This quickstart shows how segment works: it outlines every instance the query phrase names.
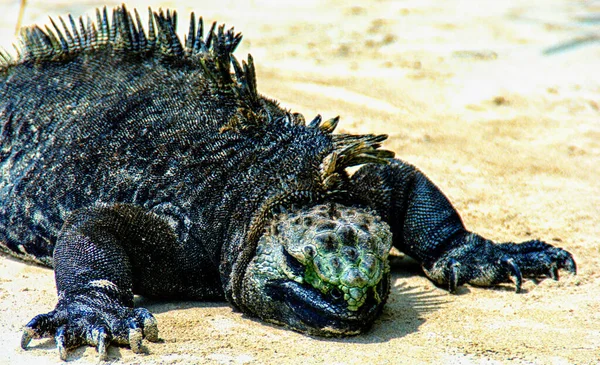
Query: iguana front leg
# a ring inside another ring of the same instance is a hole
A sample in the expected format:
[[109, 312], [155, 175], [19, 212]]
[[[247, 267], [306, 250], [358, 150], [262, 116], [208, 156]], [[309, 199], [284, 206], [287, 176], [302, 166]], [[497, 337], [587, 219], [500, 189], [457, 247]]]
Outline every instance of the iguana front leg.
[[565, 269], [575, 274], [576, 266], [571, 253], [537, 240], [519, 244], [509, 243], [497, 244], [465, 229], [459, 215], [445, 196], [425, 175], [414, 167], [399, 160], [394, 160], [388, 165], [367, 165], [363, 167], [352, 176], [350, 190], [355, 199], [374, 208], [390, 226], [393, 234], [394, 246], [420, 262], [426, 274], [432, 281], [454, 293], [458, 286], [467, 283], [479, 286], [490, 286], [500, 283], [513, 281], [516, 286], [516, 292], [520, 291], [523, 277], [539, 277], [548, 276], [558, 280], [558, 269]]
[[[84, 345], [96, 346], [102, 360], [107, 358], [106, 350], [110, 344], [129, 345], [134, 352], [140, 352], [143, 337], [152, 342], [158, 340], [157, 322], [150, 312], [143, 308], [133, 308], [133, 290], [154, 293], [163, 290], [160, 277], [175, 275], [172, 268], [178, 265], [167, 265], [173, 256], [175, 237], [169, 226], [156, 216], [130, 205], [117, 205], [82, 209], [73, 213], [65, 223], [58, 238], [54, 252], [55, 274], [59, 300], [55, 309], [48, 313], [36, 316], [25, 327], [21, 343], [22, 348], [26, 348], [32, 338], [55, 336], [61, 359], [66, 360], [68, 349]], [[155, 272], [156, 278], [152, 278], [151, 272]]]

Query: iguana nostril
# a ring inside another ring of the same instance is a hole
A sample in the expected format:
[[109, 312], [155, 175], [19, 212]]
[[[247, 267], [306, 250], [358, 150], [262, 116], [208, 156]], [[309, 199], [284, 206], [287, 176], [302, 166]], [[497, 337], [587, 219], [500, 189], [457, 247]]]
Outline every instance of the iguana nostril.
[[274, 235], [279, 235], [280, 233], [281, 232], [285, 230], [284, 225], [280, 223], [281, 224], [277, 224], [274, 228]]
[[303, 251], [306, 256], [310, 257], [314, 257], [316, 253], [314, 246], [310, 245], [307, 245], [303, 247]]

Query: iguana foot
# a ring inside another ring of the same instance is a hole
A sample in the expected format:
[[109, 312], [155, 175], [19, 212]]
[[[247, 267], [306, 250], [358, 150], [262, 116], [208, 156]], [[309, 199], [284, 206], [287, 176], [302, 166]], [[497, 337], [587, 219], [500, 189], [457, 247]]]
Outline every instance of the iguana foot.
[[21, 348], [26, 349], [32, 338], [54, 337], [61, 359], [66, 361], [69, 349], [84, 345], [95, 346], [101, 360], [107, 360], [107, 349], [110, 344], [127, 345], [136, 353], [142, 352], [142, 339], [145, 338], [152, 342], [158, 341], [158, 332], [157, 321], [151, 313], [144, 308], [134, 308], [123, 306], [96, 293], [91, 293], [83, 295], [61, 298], [55, 309], [49, 313], [37, 315], [25, 326], [21, 341]]
[[576, 275], [576, 265], [571, 253], [538, 240], [529, 241], [519, 244], [511, 243], [495, 244], [475, 234], [469, 233], [460, 238], [464, 243], [458, 245], [444, 254], [437, 260], [430, 263], [424, 262], [423, 268], [427, 276], [436, 283], [440, 285], [446, 285], [451, 293], [455, 293], [458, 286], [467, 283], [477, 286], [490, 286], [501, 283], [514, 282], [517, 293], [521, 291], [522, 278], [530, 278], [549, 277], [558, 281], [558, 269], [564, 269]]

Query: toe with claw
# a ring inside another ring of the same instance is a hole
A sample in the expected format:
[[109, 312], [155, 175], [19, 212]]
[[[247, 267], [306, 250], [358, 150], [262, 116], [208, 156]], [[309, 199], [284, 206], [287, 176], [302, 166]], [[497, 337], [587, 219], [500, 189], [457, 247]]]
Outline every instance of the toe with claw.
[[471, 234], [464, 239], [463, 243], [450, 250], [437, 259], [423, 265], [424, 270], [428, 277], [438, 284], [447, 287], [450, 293], [455, 293], [459, 286], [467, 283], [477, 286], [487, 287], [502, 283], [513, 282], [517, 293], [521, 292], [523, 278], [538, 278], [549, 277], [555, 280], [559, 280], [559, 270], [562, 269], [576, 275], [576, 265], [571, 253], [538, 240], [530, 241], [519, 244], [511, 243], [495, 244], [475, 234]]
[[121, 305], [114, 302], [97, 302], [77, 298], [62, 298], [57, 305], [56, 309], [48, 313], [36, 316], [25, 326], [21, 341], [21, 348], [26, 349], [32, 339], [39, 338], [54, 337], [60, 358], [66, 362], [69, 350], [84, 345], [94, 346], [97, 350], [100, 360], [108, 360], [107, 350], [111, 344], [122, 345], [129, 345], [132, 350], [137, 353], [143, 352], [143, 339], [153, 342], [158, 341], [158, 328], [156, 320], [149, 311], [143, 308], [133, 308]]

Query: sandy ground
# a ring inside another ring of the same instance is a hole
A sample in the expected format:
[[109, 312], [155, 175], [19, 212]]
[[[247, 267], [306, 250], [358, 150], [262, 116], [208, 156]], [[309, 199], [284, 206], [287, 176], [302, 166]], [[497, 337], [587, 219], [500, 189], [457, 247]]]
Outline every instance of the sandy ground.
[[[253, 53], [258, 69], [259, 90], [309, 118], [318, 113], [328, 117], [342, 115], [340, 131], [389, 133], [388, 148], [426, 172], [454, 202], [468, 227], [495, 240], [520, 241], [539, 237], [573, 252], [580, 270], [576, 277], [565, 274], [561, 281], [526, 282], [524, 294], [516, 295], [509, 286], [492, 289], [465, 287], [455, 297], [433, 286], [414, 265], [401, 264], [393, 280], [393, 288], [386, 310], [369, 333], [354, 338], [330, 340], [312, 338], [254, 320], [232, 310], [226, 303], [175, 302], [163, 303], [140, 299], [138, 303], [150, 309], [159, 319], [161, 342], [147, 344], [147, 355], [137, 355], [124, 348], [110, 348], [111, 363], [302, 364], [416, 364], [439, 363], [470, 364], [596, 364], [600, 362], [600, 78], [600, 2], [546, 0], [542, 1], [370, 1], [278, 1], [223, 1], [150, 2], [153, 7], [176, 7], [184, 19], [192, 9], [209, 20], [220, 20], [244, 32], [246, 38], [237, 54]], [[22, 327], [33, 315], [53, 309], [56, 298], [52, 271], [0, 256], [0, 364], [60, 363], [53, 340], [34, 341], [29, 351], [18, 347]], [[23, 24], [47, 22], [47, 16], [71, 12], [77, 16], [103, 4], [95, 1], [29, 1]], [[0, 45], [9, 46], [18, 11], [18, 0], [0, 0]], [[69, 358], [78, 363], [97, 363], [94, 348], [79, 348]], [[145, 8], [149, 2], [134, 1], [128, 6]], [[568, 43], [577, 39], [588, 43]]]

